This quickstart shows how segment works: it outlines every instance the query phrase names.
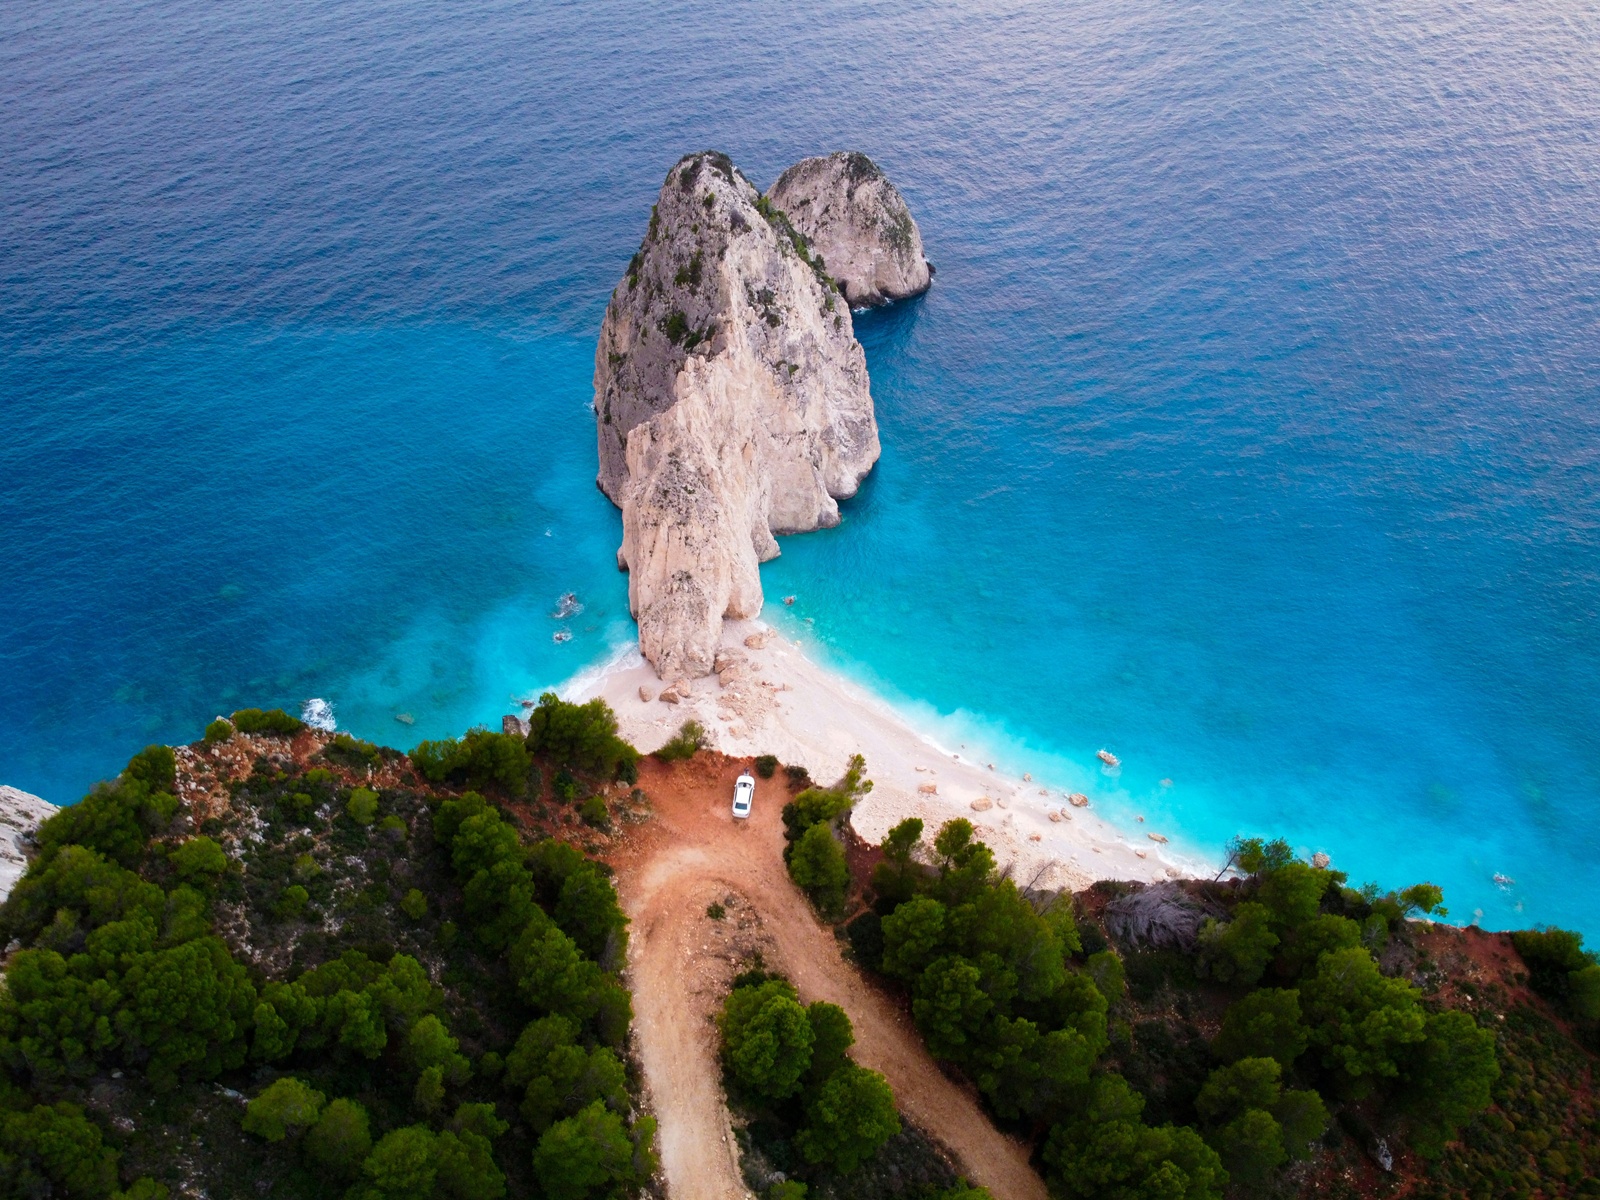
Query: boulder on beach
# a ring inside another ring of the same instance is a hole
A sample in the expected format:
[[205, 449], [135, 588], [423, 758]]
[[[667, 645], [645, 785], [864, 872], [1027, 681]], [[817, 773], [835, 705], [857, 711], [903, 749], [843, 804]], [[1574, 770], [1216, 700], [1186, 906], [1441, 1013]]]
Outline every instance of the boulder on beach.
[[970, 809], [981, 812], [990, 810], [993, 806], [993, 801], [988, 797], [981, 797], [970, 802]]

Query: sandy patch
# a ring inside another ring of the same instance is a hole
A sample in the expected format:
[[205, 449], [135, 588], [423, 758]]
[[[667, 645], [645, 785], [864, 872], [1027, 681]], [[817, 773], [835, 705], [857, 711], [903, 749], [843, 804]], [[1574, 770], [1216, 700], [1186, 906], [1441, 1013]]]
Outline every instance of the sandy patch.
[[[866, 842], [878, 843], [889, 828], [909, 815], [922, 818], [930, 835], [946, 820], [958, 816], [970, 819], [1003, 868], [1020, 881], [1043, 888], [1079, 890], [1100, 879], [1149, 880], [1211, 874], [1215, 869], [1183, 857], [1168, 844], [1151, 840], [1148, 826], [1123, 829], [1102, 818], [1093, 808], [1073, 807], [1065, 791], [1002, 774], [938, 745], [885, 702], [821, 665], [761, 621], [726, 621], [719, 674], [691, 682], [662, 681], [637, 653], [573, 679], [561, 692], [567, 699], [605, 698], [617, 714], [623, 735], [644, 751], [657, 749], [691, 716], [707, 728], [714, 747], [734, 757], [773, 753], [785, 762], [804, 765], [816, 779], [829, 783], [840, 775], [852, 753], [863, 753], [875, 789], [852, 813], [853, 827]], [[678, 695], [676, 704], [659, 699], [663, 689]]]

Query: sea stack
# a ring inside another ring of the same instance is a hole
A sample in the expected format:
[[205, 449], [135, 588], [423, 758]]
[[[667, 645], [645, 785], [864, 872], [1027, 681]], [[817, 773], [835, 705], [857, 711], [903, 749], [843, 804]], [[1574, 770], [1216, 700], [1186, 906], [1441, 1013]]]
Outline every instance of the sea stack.
[[930, 287], [931, 269], [924, 255], [920, 233], [900, 192], [876, 164], [863, 153], [837, 152], [829, 155], [804, 159], [783, 172], [767, 194], [768, 201], [787, 216], [797, 231], [807, 239], [853, 308], [877, 306], [918, 294]]
[[667, 175], [643, 242], [613, 293], [600, 332], [594, 377], [600, 487], [623, 511], [623, 537], [618, 564], [630, 572], [630, 606], [639, 626], [640, 650], [665, 680], [706, 675], [713, 667], [724, 617], [757, 616], [763, 601], [758, 564], [779, 554], [775, 536], [837, 525], [838, 499], [853, 495], [880, 453], [864, 353], [854, 337], [849, 307], [801, 233], [746, 180], [725, 154], [705, 152], [684, 157]]

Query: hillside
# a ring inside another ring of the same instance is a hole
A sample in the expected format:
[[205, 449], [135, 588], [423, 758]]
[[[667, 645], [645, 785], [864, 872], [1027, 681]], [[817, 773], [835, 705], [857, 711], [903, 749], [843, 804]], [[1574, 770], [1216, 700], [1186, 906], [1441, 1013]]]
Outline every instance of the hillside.
[[551, 787], [591, 791], [632, 766], [633, 754], [602, 729], [580, 729], [536, 762], [519, 739], [483, 733], [417, 748], [416, 760], [345, 737], [316, 733], [281, 713], [245, 712], [216, 724], [192, 747], [149, 747], [115, 780], [40, 826], [35, 860], [0, 912], [10, 952], [0, 1004], [0, 1057], [8, 1071], [0, 1102], [0, 1176], [13, 1196], [240, 1197], [495, 1200], [507, 1194], [577, 1200], [634, 1190], [653, 1175], [653, 1122], [637, 1110], [637, 1075], [628, 1058], [630, 999], [619, 978], [627, 936], [606, 869], [545, 832], [564, 823], [536, 799]]

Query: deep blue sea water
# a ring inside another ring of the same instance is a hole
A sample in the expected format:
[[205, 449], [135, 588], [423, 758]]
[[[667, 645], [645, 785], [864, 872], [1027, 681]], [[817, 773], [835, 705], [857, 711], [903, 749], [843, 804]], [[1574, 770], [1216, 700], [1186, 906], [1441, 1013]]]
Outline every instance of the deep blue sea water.
[[[0, 780], [67, 802], [149, 740], [191, 740], [217, 711], [327, 697], [353, 732], [400, 745], [498, 718], [513, 698], [593, 664], [630, 637], [616, 513], [595, 489], [589, 379], [597, 325], [667, 168], [684, 151], [725, 148], [761, 186], [803, 154], [858, 147], [887, 167], [910, 201], [939, 274], [926, 299], [862, 319], [885, 456], [837, 531], [786, 539], [766, 591], [799, 599], [776, 617], [842, 669], [1017, 770], [1092, 788], [1111, 813], [1142, 813], [1199, 852], [1242, 832], [1282, 833], [1363, 879], [1440, 882], [1457, 917], [1500, 927], [1547, 921], [1600, 931], [1600, 8], [1548, 0], [1342, 4], [1092, 0], [1081, 3], [511, 3], [355, 0], [101, 4], [10, 0], [0, 23]], [[1103, 744], [1125, 760], [1119, 780], [1090, 769]], [[569, 590], [587, 607], [564, 621], [550, 615]]]

